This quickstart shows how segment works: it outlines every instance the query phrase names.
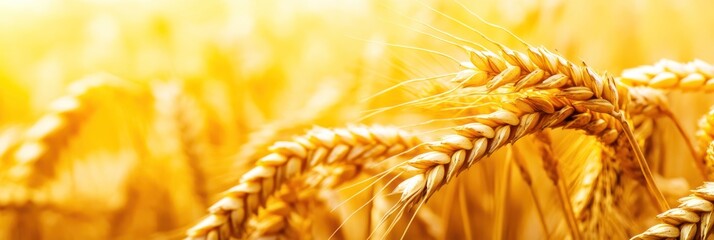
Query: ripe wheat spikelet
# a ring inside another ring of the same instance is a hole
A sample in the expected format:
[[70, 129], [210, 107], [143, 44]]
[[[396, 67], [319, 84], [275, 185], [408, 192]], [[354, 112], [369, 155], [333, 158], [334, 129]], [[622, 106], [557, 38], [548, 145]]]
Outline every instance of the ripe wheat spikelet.
[[[587, 134], [598, 136], [603, 145], [627, 147], [627, 154], [620, 158], [606, 157], [603, 161], [613, 162], [632, 161], [634, 157], [629, 149], [628, 140], [622, 132], [622, 127], [612, 115], [604, 114], [612, 111], [602, 111], [598, 112], [578, 106], [578, 101], [570, 102], [573, 98], [583, 100], [577, 97], [592, 97], [596, 94], [589, 91], [587, 87], [571, 87], [561, 92], [545, 91], [538, 95], [536, 91], [531, 91], [527, 94], [501, 103], [503, 108], [490, 114], [481, 114], [474, 117], [478, 123], [471, 123], [460, 127], [460, 133], [467, 133], [463, 135], [449, 135], [440, 142], [430, 144], [433, 151], [419, 156], [409, 162], [414, 171], [421, 172], [422, 176], [418, 175], [402, 183], [398, 189], [402, 191], [401, 204], [410, 205], [427, 199], [437, 189], [451, 178], [485, 155], [491, 153], [507, 142], [513, 142], [525, 134], [549, 127], [559, 127], [559, 124], [550, 125], [548, 120], [538, 123], [540, 117], [554, 112], [567, 113], [558, 117], [549, 116], [545, 119], [562, 118], [556, 123], [563, 123], [568, 128], [584, 129]], [[584, 192], [577, 195], [581, 198], [574, 201], [579, 202], [577, 215], [583, 215], [584, 209], [591, 204], [593, 190], [609, 196], [610, 185], [618, 183], [613, 180], [607, 183], [590, 184]], [[636, 108], [637, 116], [648, 114], [656, 114], [657, 105], [646, 107], [650, 104], [661, 100], [660, 98], [640, 95], [641, 91], [636, 91], [634, 96], [628, 96], [634, 99], [634, 103], [624, 102]], [[577, 217], [585, 224], [581, 224], [585, 233], [590, 225], [592, 230], [604, 229], [591, 223], [599, 219]], [[610, 177], [619, 178], [621, 170], [607, 172]], [[528, 120], [539, 127], [531, 128], [522, 126]], [[553, 179], [557, 179], [552, 167], [548, 174]], [[639, 121], [633, 126], [639, 128], [644, 121]], [[481, 135], [468, 135], [468, 131], [472, 131]], [[598, 177], [591, 177], [588, 183], [593, 183], [592, 179], [602, 179]], [[619, 170], [619, 162], [611, 167]], [[650, 135], [635, 131], [639, 136]], [[632, 172], [640, 172], [639, 168], [633, 168]], [[541, 111], [536, 118], [532, 113]], [[598, 197], [598, 199], [611, 199], [608, 197]], [[594, 176], [601, 175], [595, 170]], [[573, 107], [562, 105], [571, 103]], [[611, 154], [619, 153], [615, 150]], [[637, 167], [636, 164], [628, 165]]]
[[712, 235], [712, 228], [714, 225], [714, 216], [712, 212], [714, 209], [714, 183], [706, 182], [705, 184], [693, 190], [693, 194], [679, 200], [681, 204], [678, 207], [670, 209], [656, 216], [663, 222], [649, 228], [644, 232], [633, 237], [630, 239], [672, 239], [676, 238], [683, 239], [709, 239]]
[[250, 239], [262, 239], [266, 238], [277, 239], [311, 239], [311, 222], [309, 218], [309, 205], [319, 201], [315, 193], [318, 190], [287, 184], [267, 200], [265, 208], [261, 208], [255, 216], [248, 219], [246, 229], [246, 236]]
[[[541, 158], [547, 175], [558, 189], [558, 195], [561, 200], [560, 204], [565, 215], [565, 220], [573, 234], [581, 235], [585, 239], [622, 238], [630, 236], [629, 227], [633, 225], [627, 222], [630, 216], [627, 211], [620, 211], [629, 205], [621, 204], [625, 198], [623, 193], [627, 179], [623, 179], [624, 175], [621, 165], [633, 160], [632, 154], [616, 157], [614, 149], [622, 142], [628, 144], [622, 133], [618, 140], [607, 145], [599, 143], [600, 147], [595, 149], [598, 153], [592, 155], [595, 159], [588, 159], [583, 163], [578, 165], [583, 168], [580, 179], [570, 194], [567, 190], [565, 182], [558, 182], [567, 177], [559, 167], [560, 161], [567, 160], [556, 154], [552, 149], [548, 135], [542, 134], [537, 134], [541, 152]], [[637, 178], [628, 180], [637, 182], [641, 181], [641, 175]]]
[[[166, 152], [170, 152], [177, 161], [185, 161], [188, 167], [193, 185], [194, 192], [200, 203], [206, 207], [209, 193], [206, 188], [206, 170], [202, 160], [208, 157], [206, 155], [209, 150], [209, 142], [205, 133], [208, 123], [202, 108], [194, 97], [190, 95], [181, 84], [171, 83], [163, 83], [161, 84], [155, 84], [152, 88], [155, 101], [155, 113], [154, 118], [156, 130], [164, 137], [171, 139], [157, 144], [165, 144]], [[160, 151], [155, 147], [151, 150]]]
[[[543, 47], [528, 47], [527, 53], [512, 50], [499, 44], [500, 56], [488, 50], [480, 51], [465, 47], [470, 56], [470, 61], [461, 64], [467, 69], [461, 71], [453, 81], [461, 82], [465, 86], [485, 86], [488, 91], [492, 91], [499, 87], [512, 84], [514, 92], [529, 88], [542, 89], [560, 89], [575, 100], [588, 100], [593, 96], [600, 101], [607, 101], [614, 107], [613, 112], [619, 111], [625, 99], [621, 99], [617, 87], [612, 77], [597, 74], [594, 70], [586, 66], [580, 66], [570, 62], [561, 56], [553, 53]], [[590, 92], [585, 92], [579, 87], [585, 87]]]
[[[701, 117], [698, 123], [698, 129], [696, 133], [699, 148], [703, 151], [705, 150], [708, 152], [711, 147], [711, 144], [714, 140], [714, 130], [712, 127], [714, 123], [714, 108], [711, 108], [709, 112], [705, 116]], [[714, 179], [714, 161], [710, 161], [711, 155], [708, 154], [704, 155], [700, 155], [698, 161], [705, 167], [706, 176], [708, 180]]]
[[19, 182], [31, 186], [37, 186], [55, 175], [53, 165], [57, 160], [62, 149], [67, 143], [80, 129], [84, 121], [90, 116], [92, 112], [101, 107], [95, 102], [97, 98], [108, 91], [127, 92], [134, 90], [117, 78], [107, 75], [93, 75], [80, 80], [69, 86], [69, 94], [54, 101], [50, 106], [49, 111], [27, 130], [23, 139], [9, 153], [13, 156], [2, 156], [12, 158], [12, 163], [7, 175], [9, 181]]
[[257, 211], [258, 207], [265, 204], [265, 200], [280, 186], [285, 182], [319, 165], [344, 164], [358, 164], [368, 162], [372, 159], [384, 159], [399, 154], [408, 149], [415, 146], [419, 141], [412, 135], [399, 129], [377, 126], [373, 127], [361, 126], [354, 126], [346, 128], [332, 130], [321, 128], [314, 129], [303, 136], [296, 137], [293, 141], [276, 142], [270, 149], [272, 153], [258, 160], [255, 167], [242, 176], [240, 183], [226, 192], [226, 196], [209, 208], [211, 215], [187, 231], [188, 239], [197, 239], [203, 236], [215, 236], [221, 239], [241, 236], [243, 231], [242, 227], [247, 217]]
[[[466, 169], [482, 157], [493, 152], [500, 147], [538, 129], [535, 125], [542, 129], [567, 122], [569, 127], [584, 128], [589, 133], [601, 136], [603, 144], [611, 144], [620, 137], [621, 128], [607, 117], [593, 118], [593, 114], [607, 114], [623, 120], [620, 109], [625, 107], [628, 101], [626, 88], [617, 86], [613, 78], [600, 76], [588, 67], [575, 65], [561, 57], [542, 48], [529, 48], [528, 54], [513, 51], [501, 46], [501, 57], [489, 51], [478, 51], [466, 48], [471, 57], [469, 62], [463, 64], [467, 69], [460, 72], [453, 81], [467, 87], [480, 87], [485, 85], [487, 92], [512, 83], [514, 91], [520, 91], [530, 87], [537, 89], [557, 89], [554, 95], [565, 97], [567, 103], [572, 105], [558, 109], [560, 114], [550, 115], [548, 120], [539, 122], [540, 114], [532, 111], [543, 110], [544, 115], [555, 112], [553, 108], [543, 108], [541, 102], [531, 100], [520, 106], [514, 104], [519, 111], [510, 111], [505, 108], [489, 114], [482, 114], [475, 117], [477, 123], [470, 123], [461, 127], [461, 133], [444, 137], [443, 141], [430, 144], [433, 151], [415, 157], [407, 163], [419, 174], [399, 185], [397, 190], [402, 192], [400, 205], [409, 206], [425, 201], [439, 188], [460, 172]], [[577, 112], [574, 118], [566, 119]], [[610, 129], [602, 133], [609, 125]]]
[[653, 65], [646, 65], [624, 70], [618, 79], [624, 83], [634, 86], [647, 86], [652, 88], [674, 90], [674, 89], [687, 90], [697, 90], [710, 91], [714, 90], [714, 66], [701, 60], [696, 60], [686, 63], [681, 63], [670, 60], [663, 59]]
[[[600, 155], [600, 161], [597, 168], [593, 168], [585, 173], [591, 181], [585, 181], [577, 189], [573, 197], [574, 209], [581, 230], [587, 238], [623, 238], [631, 235], [630, 229], [633, 224], [629, 223], [627, 219], [631, 219], [630, 211], [622, 211], [636, 206], [637, 201], [627, 201], [636, 198], [630, 191], [637, 191], [628, 187], [633, 183], [640, 183], [644, 180], [639, 167], [634, 159], [634, 155], [628, 141], [624, 136], [620, 136], [617, 140], [609, 144], [603, 145]], [[644, 149], [653, 132], [654, 119], [662, 116], [667, 107], [665, 97], [661, 91], [644, 87], [634, 87], [629, 90], [629, 98], [627, 109], [634, 129], [633, 131], [639, 146]], [[631, 193], [628, 198], [627, 193]]]
[[275, 238], [280, 239], [312, 239], [311, 228], [312, 223], [310, 213], [316, 205], [323, 205], [321, 198], [318, 193], [324, 189], [333, 189], [345, 182], [353, 179], [360, 171], [359, 166], [353, 165], [340, 165], [321, 168], [317, 168], [299, 179], [294, 179], [286, 184], [268, 200], [265, 207], [260, 209], [256, 215], [248, 219], [247, 229], [246, 234], [252, 239]]
[[[473, 122], [455, 128], [457, 134], [444, 136], [441, 140], [428, 143], [429, 151], [418, 156], [406, 162], [409, 167], [406, 171], [418, 173], [401, 183], [395, 191], [402, 193], [398, 208], [414, 205], [425, 201], [441, 187], [461, 172], [467, 169], [473, 164], [506, 144], [511, 143], [526, 135], [542, 129], [561, 127], [579, 129], [584, 129], [587, 133], [600, 136], [603, 142], [610, 143], [617, 139], [619, 135], [619, 130], [612, 128], [618, 125], [612, 121], [608, 124], [609, 115], [599, 115], [597, 111], [602, 112], [609, 112], [614, 108], [606, 102], [598, 102], [592, 105], [576, 105], [581, 102], [572, 103], [566, 99], [545, 96], [547, 101], [537, 101], [529, 98], [524, 100], [523, 105], [518, 113], [503, 109], [488, 114], [475, 115]], [[544, 111], [539, 109], [549, 109]]]
[[[665, 116], [669, 110], [666, 97], [662, 91], [646, 87], [633, 87], [628, 89], [629, 95], [629, 99], [627, 108], [627, 112], [629, 116], [637, 144], [643, 149], [647, 140], [652, 136], [654, 129], [654, 120]], [[634, 154], [626, 138], [621, 138], [609, 145], [610, 151], [609, 155], [616, 158], [621, 164], [625, 173], [631, 175], [637, 176], [636, 179], [644, 180], [641, 172], [637, 163], [634, 159]]]
[[[641, 173], [633, 159], [634, 155], [626, 139], [622, 138], [603, 148], [600, 172], [593, 185], [590, 195], [584, 195], [582, 200], [575, 200], [577, 206], [576, 210], [583, 232], [598, 238], [622, 238], [632, 234], [632, 226], [638, 225], [627, 222], [634, 217], [633, 212], [626, 210], [637, 208], [642, 192], [631, 188], [632, 184], [640, 184], [643, 180]], [[629, 92], [630, 100], [627, 108], [638, 144], [641, 148], [646, 149], [646, 144], [653, 134], [655, 119], [668, 115], [668, 107], [666, 97], [662, 91], [646, 87], [632, 87]]]

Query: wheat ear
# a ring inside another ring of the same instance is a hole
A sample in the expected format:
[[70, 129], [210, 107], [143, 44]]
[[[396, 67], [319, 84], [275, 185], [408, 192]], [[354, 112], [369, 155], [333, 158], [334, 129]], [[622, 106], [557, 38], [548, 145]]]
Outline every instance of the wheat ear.
[[[633, 197], [624, 197], [622, 193], [628, 189], [625, 185], [629, 182], [625, 177], [629, 176], [639, 182], [643, 180], [639, 166], [633, 160], [634, 154], [627, 139], [620, 135], [613, 143], [603, 145], [600, 155], [600, 161], [595, 165], [589, 165], [585, 170], [583, 182], [578, 188], [573, 200], [575, 208], [575, 213], [582, 231], [586, 238], [621, 238], [629, 236], [627, 218], [622, 208], [634, 207], [624, 203]], [[662, 117], [667, 105], [662, 104], [664, 97], [660, 91], [636, 87], [629, 90], [630, 100], [627, 109], [631, 116], [631, 121], [634, 128], [634, 134], [640, 147], [644, 149], [646, 141], [652, 135], [655, 118]]]
[[699, 90], [710, 91], [714, 90], [714, 66], [701, 60], [696, 60], [686, 63], [681, 63], [664, 59], [653, 65], [646, 65], [624, 70], [618, 79], [624, 83], [633, 86], [645, 86], [653, 88], [671, 90], [679, 89], [680, 90]]
[[382, 159], [396, 155], [416, 145], [419, 141], [410, 134], [395, 128], [383, 127], [352, 126], [347, 128], [330, 130], [322, 128], [315, 129], [302, 136], [297, 137], [292, 141], [277, 142], [269, 149], [272, 153], [258, 160], [255, 167], [242, 176], [239, 184], [228, 190], [223, 198], [209, 208], [210, 215], [187, 231], [188, 239], [196, 239], [206, 236], [210, 238], [227, 239], [231, 237], [240, 237], [243, 233], [243, 224], [248, 216], [255, 213], [260, 205], [264, 205], [266, 199], [283, 183], [319, 165], [344, 164], [356, 164], [365, 162], [371, 159]]
[[[167, 139], [164, 144], [156, 143], [165, 146], [163, 151], [175, 154], [177, 161], [185, 161], [190, 173], [190, 178], [193, 182], [194, 193], [197, 197], [202, 207], [207, 207], [208, 191], [206, 188], [206, 181], [205, 170], [202, 161], [207, 151], [207, 140], [205, 135], [203, 135], [206, 130], [207, 121], [201, 107], [194, 97], [189, 96], [181, 84], [169, 83], [152, 84], [152, 90], [155, 101], [155, 121], [154, 125], [157, 132], [163, 137]], [[158, 149], [157, 146], [152, 149]]]
[[69, 94], [52, 102], [47, 113], [42, 117], [27, 130], [24, 137], [13, 153], [13, 165], [8, 171], [8, 176], [11, 181], [21, 182], [30, 186], [37, 186], [41, 184], [47, 179], [54, 176], [54, 164], [59, 156], [61, 150], [73, 136], [77, 134], [83, 123], [98, 106], [93, 101], [106, 90], [131, 91], [129, 86], [115, 77], [107, 75], [93, 75], [75, 82], [69, 86]]
[[[418, 174], [401, 183], [395, 191], [402, 193], [399, 203], [396, 207], [413, 205], [427, 200], [437, 190], [461, 172], [467, 169], [473, 164], [506, 144], [511, 143], [528, 134], [547, 128], [563, 127], [579, 129], [585, 129], [587, 132], [602, 136], [604, 142], [611, 142], [617, 139], [620, 132], [616, 129], [607, 130], [607, 134], [601, 134], [612, 125], [606, 119], [611, 119], [610, 115], [602, 115], [606, 118], [593, 117], [598, 115], [593, 111], [608, 112], [613, 106], [606, 101], [598, 101], [592, 105], [577, 102], [571, 103], [567, 98], [550, 97], [544, 96], [544, 99], [525, 99], [519, 113], [503, 109], [487, 114], [474, 116], [476, 122], [463, 125], [455, 128], [456, 134], [445, 136], [442, 140], [429, 143], [428, 147], [431, 151], [422, 154], [406, 162], [409, 170]], [[548, 113], [537, 109], [549, 109]]]
[[692, 191], [692, 195], [680, 199], [680, 206], [670, 209], [656, 216], [662, 222], [631, 238], [632, 239], [710, 239], [712, 236], [712, 226], [714, 226], [714, 216], [712, 212], [714, 209], [714, 183], [710, 182], [706, 182], [705, 184]]
[[309, 239], [313, 238], [311, 231], [312, 220], [310, 214], [311, 210], [317, 205], [323, 205], [320, 197], [318, 193], [326, 189], [333, 189], [354, 178], [361, 172], [361, 166], [355, 165], [340, 165], [336, 166], [331, 166], [317, 167], [299, 179], [294, 179], [286, 184], [267, 201], [266, 206], [258, 211], [258, 214], [248, 220], [246, 235], [253, 239], [275, 238], [282, 239]]
[[250, 239], [312, 239], [311, 226], [311, 221], [309, 218], [309, 205], [319, 201], [316, 194], [317, 190], [298, 185], [285, 184], [284, 186], [266, 201], [266, 207], [260, 209], [256, 215], [248, 219], [246, 229], [246, 236]]
[[[714, 129], [711, 127], [714, 126], [714, 107], [712, 107], [708, 113], [702, 117], [700, 119], [698, 123], [698, 129], [696, 133], [696, 136], [698, 143], [699, 148], [703, 150], [709, 151], [711, 143], [714, 141]], [[698, 159], [699, 164], [703, 165], [706, 173], [706, 179], [710, 180], [714, 179], [714, 161], [711, 161], [710, 154], [700, 155], [699, 154]]]
[[[622, 238], [629, 235], [628, 223], [626, 213], [623, 209], [635, 207], [636, 201], [627, 201], [633, 198], [622, 195], [629, 189], [627, 185], [632, 183], [625, 178], [635, 179], [637, 183], [642, 181], [643, 177], [639, 167], [636, 162], [632, 160], [634, 154], [627, 139], [620, 137], [611, 144], [603, 145], [599, 171], [588, 195], [576, 195], [576, 212], [581, 228], [588, 238]], [[647, 140], [653, 135], [654, 119], [665, 116], [668, 109], [665, 98], [661, 91], [645, 87], [632, 87], [629, 92], [630, 100], [627, 109], [630, 115], [635, 137], [640, 148], [645, 149]]]
[[588, 99], [580, 103], [595, 106], [605, 106], [596, 103], [609, 103], [610, 109], [601, 109], [593, 111], [609, 114], [616, 118], [623, 126], [623, 130], [635, 155], [639, 167], [645, 178], [648, 190], [655, 198], [660, 208], [664, 210], [668, 208], [666, 200], [656, 185], [650, 169], [637, 142], [625, 112], [621, 111], [628, 101], [626, 88], [615, 83], [614, 78], [600, 75], [587, 66], [579, 66], [568, 61], [564, 58], [543, 48], [528, 47], [528, 53], [517, 52], [499, 44], [501, 57], [489, 51], [479, 51], [469, 48], [465, 48], [470, 55], [470, 61], [461, 65], [467, 69], [460, 71], [456, 81], [465, 86], [485, 87], [489, 92], [503, 86], [512, 86], [514, 91], [521, 91], [527, 88], [544, 89], [558, 89], [563, 94], [567, 94], [575, 100]]

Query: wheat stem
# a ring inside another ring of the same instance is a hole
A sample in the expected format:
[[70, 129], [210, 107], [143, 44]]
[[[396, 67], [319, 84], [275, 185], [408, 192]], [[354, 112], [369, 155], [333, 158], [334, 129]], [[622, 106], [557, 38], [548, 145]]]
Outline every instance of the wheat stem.
[[[556, 185], [557, 190], [558, 188], [558, 194], [560, 199], [563, 212], [566, 217], [567, 222], [572, 234], [573, 238], [577, 240], [582, 239], [575, 216], [569, 195], [566, 188], [566, 184], [563, 178], [558, 178]], [[558, 164], [556, 167], [559, 176], [564, 176], [561, 168]]]
[[695, 163], [695, 165], [699, 171], [703, 179], [707, 179], [707, 172], [705, 164], [699, 160], [699, 154], [697, 151], [694, 143], [687, 133], [683, 126], [676, 116], [668, 108], [664, 113], [673, 123], [677, 129], [687, 145], [687, 149], [691, 155]]
[[620, 114], [618, 117], [620, 121], [623, 126], [624, 130], [631, 147], [634, 149], [635, 156], [641, 171], [645, 179], [650, 196], [654, 198], [653, 200], [657, 203], [659, 208], [663, 211], [669, 208], [668, 204], [664, 196], [659, 189], [654, 181], [654, 178], [648, 164], [645, 159], [644, 155], [639, 146], [632, 131], [632, 127], [630, 123]]
[[464, 235], [466, 240], [472, 240], [473, 238], [472, 230], [471, 229], [470, 212], [468, 208], [468, 204], [466, 202], [466, 196], [467, 190], [466, 186], [466, 181], [462, 181], [459, 185], [458, 198], [460, 208], [461, 212], [460, 212], [462, 223], [464, 230]]
[[526, 184], [528, 186], [529, 192], [533, 200], [535, 206], [542, 230], [545, 236], [550, 236], [549, 232], [542, 207], [540, 201], [537, 196], [536, 191], [533, 185], [532, 178], [526, 166], [526, 162], [525, 160], [518, 151], [514, 151], [513, 159], [517, 166], [521, 174], [522, 179]]

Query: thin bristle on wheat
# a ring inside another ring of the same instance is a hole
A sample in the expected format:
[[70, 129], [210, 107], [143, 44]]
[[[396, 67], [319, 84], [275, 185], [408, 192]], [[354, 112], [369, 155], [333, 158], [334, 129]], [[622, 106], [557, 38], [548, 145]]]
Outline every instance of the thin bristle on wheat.
[[267, 198], [283, 183], [319, 165], [344, 164], [357, 164], [366, 162], [372, 159], [382, 159], [397, 155], [416, 145], [419, 141], [409, 133], [395, 128], [377, 126], [373, 127], [361, 126], [354, 126], [342, 129], [332, 129], [316, 128], [305, 135], [297, 137], [292, 141], [277, 142], [269, 149], [272, 153], [258, 160], [255, 167], [242, 176], [240, 183], [226, 192], [225, 197], [209, 208], [211, 214], [202, 221], [187, 231], [188, 239], [197, 239], [204, 236], [214, 236], [220, 239], [227, 239], [231, 237], [241, 237], [243, 233], [243, 226], [247, 216], [256, 212], [259, 206], [264, 205]]

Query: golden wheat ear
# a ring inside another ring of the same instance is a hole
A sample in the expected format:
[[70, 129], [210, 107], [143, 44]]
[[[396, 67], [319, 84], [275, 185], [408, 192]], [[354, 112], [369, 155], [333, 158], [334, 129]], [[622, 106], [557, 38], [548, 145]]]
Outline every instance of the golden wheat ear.
[[312, 234], [312, 221], [310, 212], [315, 210], [318, 205], [325, 208], [322, 198], [318, 193], [326, 189], [336, 187], [356, 177], [360, 172], [359, 167], [354, 165], [346, 165], [342, 166], [334, 166], [317, 168], [301, 177], [297, 179], [293, 179], [284, 185], [267, 200], [265, 206], [258, 210], [257, 214], [248, 218], [246, 226], [246, 236], [251, 239], [263, 239], [267, 238], [288, 239], [311, 239], [315, 237]]
[[698, 143], [699, 148], [702, 150], [702, 154], [699, 155], [697, 160], [701, 166], [702, 164], [705, 171], [707, 180], [711, 180], [714, 179], [714, 159], [710, 153], [709, 155], [709, 151], [711, 151], [711, 143], [714, 142], [714, 130], [712, 127], [714, 124], [714, 107], [712, 107], [708, 113], [701, 117], [698, 123], [698, 129], [696, 133], [696, 136]]
[[146, 95], [136, 86], [110, 75], [102, 74], [97, 74], [82, 79], [70, 85], [68, 94], [52, 102], [47, 113], [43, 116], [28, 129], [22, 139], [8, 154], [12, 154], [12, 162], [7, 174], [8, 180], [25, 184], [29, 186], [38, 186], [55, 176], [55, 165], [62, 150], [80, 130], [85, 121], [99, 108], [106, 108], [106, 105], [101, 105], [101, 99], [113, 95], [126, 98], [130, 96], [142, 96]]
[[554, 91], [557, 96], [563, 96], [573, 103], [573, 107], [590, 110], [610, 115], [619, 121], [633, 151], [650, 193], [656, 200], [661, 209], [668, 209], [667, 203], [654, 181], [653, 175], [634, 135], [628, 113], [625, 109], [629, 100], [627, 87], [620, 84], [611, 76], [598, 74], [592, 69], [584, 65], [577, 65], [568, 61], [562, 57], [543, 48], [529, 47], [525, 54], [499, 45], [500, 50], [498, 54], [487, 50], [476, 50], [466, 47], [464, 48], [470, 56], [470, 61], [466, 64], [462, 64], [464, 69], [452, 80], [459, 84], [458, 88], [474, 88], [483, 89], [487, 92], [493, 92], [502, 88], [507, 92], [515, 92], [530, 91], [537, 89]]
[[[526, 135], [547, 128], [565, 127], [585, 130], [587, 133], [603, 137], [602, 141], [611, 143], [618, 138], [620, 130], [614, 127], [618, 126], [612, 117], [606, 114], [599, 114], [590, 110], [613, 109], [604, 102], [597, 102], [598, 106], [580, 105], [558, 97], [543, 95], [542, 99], [526, 98], [518, 111], [512, 111], [501, 109], [488, 114], [477, 115], [473, 118], [476, 122], [466, 124], [455, 128], [456, 134], [444, 136], [441, 140], [428, 143], [428, 147], [431, 151], [422, 154], [408, 161], [409, 171], [418, 173], [399, 185], [396, 191], [401, 193], [401, 199], [396, 208], [401, 209], [407, 206], [416, 205], [429, 199], [437, 190], [478, 161], [494, 152], [505, 144], [513, 142]], [[535, 109], [552, 109], [547, 112]]]
[[209, 208], [210, 215], [187, 231], [188, 239], [198, 239], [208, 236], [215, 236], [219, 239], [229, 239], [233, 237], [242, 237], [245, 231], [244, 226], [247, 218], [256, 212], [260, 206], [264, 206], [268, 198], [283, 184], [321, 165], [341, 165], [348, 164], [359, 165], [398, 155], [418, 144], [420, 140], [406, 132], [395, 128], [378, 126], [354, 126], [346, 128], [332, 129], [316, 128], [304, 135], [296, 137], [291, 141], [284, 141], [276, 142], [270, 149], [271, 153], [258, 160], [255, 167], [242, 176], [239, 184], [226, 191], [225, 196]]
[[705, 91], [709, 92], [714, 90], [714, 66], [708, 63], [698, 59], [691, 62], [685, 63], [676, 62], [671, 60], [663, 59], [653, 65], [645, 65], [624, 70], [618, 80], [630, 86], [644, 86], [657, 89], [672, 90], [697, 91]]
[[710, 182], [706, 182], [705, 184], [693, 190], [693, 194], [687, 197], [682, 198], [679, 200], [681, 204], [678, 207], [670, 209], [656, 216], [662, 223], [652, 226], [644, 232], [637, 235], [630, 239], [710, 239], [712, 235], [712, 228], [714, 225], [714, 216], [712, 211], [714, 210], [714, 183]]

